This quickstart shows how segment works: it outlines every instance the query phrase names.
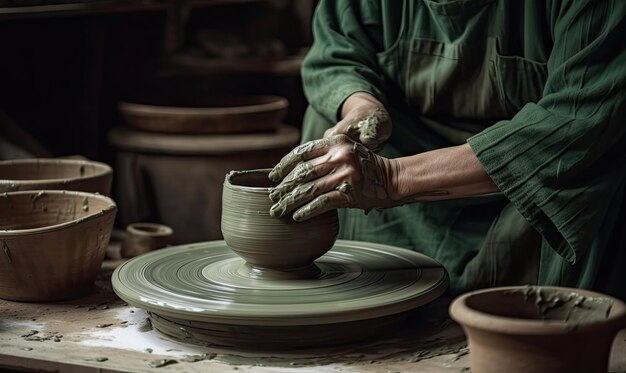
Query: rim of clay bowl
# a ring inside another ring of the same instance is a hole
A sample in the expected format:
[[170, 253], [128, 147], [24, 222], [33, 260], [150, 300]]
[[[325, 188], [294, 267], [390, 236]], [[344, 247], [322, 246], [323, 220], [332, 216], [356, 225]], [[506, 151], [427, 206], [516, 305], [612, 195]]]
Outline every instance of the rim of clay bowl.
[[[229, 185], [231, 189], [242, 191], [258, 193], [266, 193], [274, 187], [271, 186], [266, 187], [260, 186], [248, 186], [236, 184], [233, 184], [231, 180], [233, 177], [242, 175], [251, 174], [268, 174], [273, 169], [269, 168], [264, 168], [262, 169], [238, 170], [232, 170], [227, 173], [225, 179], [225, 184]], [[267, 179], [268, 184], [274, 183], [273, 182]], [[275, 183], [274, 184], [279, 185]]]
[[94, 174], [69, 178], [36, 179], [0, 179], [0, 184], [5, 184], [18, 183], [21, 185], [34, 185], [55, 182], [64, 182], [68, 183], [78, 180], [87, 180], [97, 178], [107, 174], [112, 174], [112, 167], [105, 163], [89, 160], [64, 159], [62, 158], [30, 158], [26, 159], [21, 159], [0, 161], [0, 167], [5, 165], [34, 164], [61, 164], [90, 165], [100, 167]]
[[114, 213], [117, 209], [116, 203], [110, 198], [100, 194], [74, 191], [56, 190], [31, 190], [29, 191], [8, 192], [0, 194], [0, 198], [10, 197], [16, 195], [37, 195], [41, 193], [49, 195], [74, 195], [79, 197], [100, 199], [106, 202], [108, 206], [102, 210], [90, 212], [89, 215], [80, 218], [67, 221], [62, 223], [35, 228], [25, 229], [16, 229], [6, 230], [0, 229], [0, 236], [7, 237], [11, 236], [30, 235], [49, 232], [63, 229], [69, 226], [75, 225], [82, 222], [94, 219], [107, 214]]
[[156, 223], [144, 222], [136, 222], [134, 223], [128, 224], [126, 228], [127, 232], [131, 233], [138, 236], [161, 237], [168, 236], [173, 234], [173, 229], [166, 225]]
[[289, 103], [287, 99], [281, 96], [265, 95], [244, 95], [240, 96], [230, 96], [232, 97], [263, 100], [268, 101], [259, 103], [228, 106], [204, 107], [182, 106], [170, 106], [144, 103], [122, 102], [118, 103], [119, 110], [131, 113], [157, 114], [194, 115], [202, 116], [205, 115], [237, 115], [270, 111], [275, 110], [280, 110], [288, 107]]
[[484, 294], [518, 290], [524, 290], [528, 286], [507, 286], [490, 288], [469, 292], [458, 297], [450, 304], [449, 313], [451, 318], [463, 326], [504, 334], [533, 335], [548, 335], [582, 333], [590, 331], [607, 330], [613, 329], [616, 331], [626, 326], [626, 305], [620, 300], [605, 294], [583, 289], [554, 286], [536, 286], [545, 289], [550, 289], [565, 292], [574, 292], [591, 297], [600, 297], [609, 299], [613, 302], [610, 315], [604, 320], [577, 324], [576, 329], [568, 329], [563, 321], [559, 320], [525, 319], [502, 316], [498, 316], [477, 310], [467, 305], [467, 300], [472, 297]]

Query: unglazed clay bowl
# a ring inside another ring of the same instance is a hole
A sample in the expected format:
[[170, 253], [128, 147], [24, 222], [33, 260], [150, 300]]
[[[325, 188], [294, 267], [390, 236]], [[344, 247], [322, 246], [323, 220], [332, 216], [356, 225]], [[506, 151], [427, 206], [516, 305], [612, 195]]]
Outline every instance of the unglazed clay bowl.
[[258, 96], [224, 96], [203, 98], [185, 99], [171, 97], [167, 98], [153, 98], [140, 103], [123, 102], [118, 105], [120, 112], [123, 116], [126, 123], [132, 127], [140, 130], [165, 133], [184, 134], [220, 134], [275, 131], [287, 115], [288, 101], [283, 97], [260, 95]]
[[160, 224], [145, 222], [138, 222], [127, 225], [126, 234], [121, 247], [121, 256], [124, 258], [131, 258], [145, 253], [151, 251], [163, 248], [171, 244], [172, 242], [173, 229], [168, 226]]
[[0, 193], [27, 190], [71, 190], [110, 195], [112, 176], [112, 168], [103, 163], [86, 160], [60, 159], [23, 159], [15, 160], [0, 161]]
[[585, 290], [559, 287], [506, 287], [481, 290], [462, 295], [453, 301], [450, 307], [450, 316], [461, 324], [466, 334], [470, 348], [470, 364], [472, 373], [492, 372], [531, 373], [606, 372], [613, 340], [618, 331], [626, 326], [626, 305], [621, 301], [603, 294]]
[[81, 295], [91, 287], [100, 269], [110, 237], [116, 212], [116, 205], [110, 198], [97, 194], [68, 191], [24, 191], [0, 194], [0, 298], [21, 301], [49, 301], [71, 299]]
[[303, 222], [294, 222], [291, 217], [275, 218], [270, 216], [269, 211], [273, 203], [269, 197], [270, 189], [276, 185], [268, 179], [269, 169], [260, 170], [231, 171], [226, 176], [223, 188], [221, 230], [227, 245], [250, 265], [257, 269], [271, 269], [283, 271], [295, 271], [309, 267], [318, 258], [332, 248], [338, 234], [338, 219], [336, 209]]

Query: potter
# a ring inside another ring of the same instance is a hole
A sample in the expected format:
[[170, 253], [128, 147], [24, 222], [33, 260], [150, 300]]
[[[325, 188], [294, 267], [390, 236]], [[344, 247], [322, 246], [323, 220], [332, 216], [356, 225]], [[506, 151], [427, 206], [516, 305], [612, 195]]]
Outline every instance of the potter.
[[626, 299], [626, 258], [626, 238], [623, 227], [626, 215], [626, 192], [624, 115], [626, 80], [622, 37], [626, 4], [620, 0], [564, 5], [559, 1], [524, 1], [518, 8], [506, 0], [467, 2], [443, 1], [410, 1], [320, 0], [313, 22], [314, 41], [301, 67], [303, 87], [309, 106], [303, 119], [301, 143], [272, 168], [271, 179], [279, 184], [272, 192], [272, 215], [303, 221], [339, 207], [340, 226], [339, 238], [393, 245], [423, 253], [441, 262], [449, 271], [454, 294], [486, 287], [531, 284], [591, 289]]

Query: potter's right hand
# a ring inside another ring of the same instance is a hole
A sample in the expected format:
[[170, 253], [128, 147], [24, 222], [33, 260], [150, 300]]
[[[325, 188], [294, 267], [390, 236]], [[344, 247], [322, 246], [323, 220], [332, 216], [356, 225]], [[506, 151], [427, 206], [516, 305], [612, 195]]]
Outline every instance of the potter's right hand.
[[383, 104], [371, 95], [364, 92], [357, 92], [348, 97], [343, 104], [341, 111], [342, 120], [325, 132], [324, 137], [329, 137], [339, 134], [343, 134], [375, 151], [381, 150], [391, 134], [392, 126], [390, 117]]
[[401, 205], [406, 201], [396, 200], [398, 167], [395, 159], [388, 159], [378, 155], [360, 143], [354, 141], [342, 134], [309, 142], [299, 146], [283, 158], [269, 174], [270, 180], [281, 183], [270, 191], [270, 197], [274, 204], [269, 213], [275, 217], [283, 217], [293, 212], [292, 216], [295, 221], [302, 221], [336, 208], [343, 207], [361, 208], [367, 212], [374, 208], [386, 208]]

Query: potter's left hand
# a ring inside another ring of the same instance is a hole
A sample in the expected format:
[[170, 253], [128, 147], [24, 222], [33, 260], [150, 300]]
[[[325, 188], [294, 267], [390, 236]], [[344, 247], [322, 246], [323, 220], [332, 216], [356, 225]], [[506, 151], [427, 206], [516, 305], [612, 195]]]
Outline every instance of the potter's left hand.
[[402, 201], [394, 200], [397, 177], [397, 165], [395, 160], [382, 157], [345, 135], [340, 134], [309, 142], [299, 146], [283, 158], [268, 175], [271, 180], [276, 182], [283, 181], [270, 191], [270, 197], [274, 204], [269, 213], [275, 217], [282, 217], [297, 209], [292, 216], [295, 221], [302, 221], [336, 208], [343, 207], [361, 208], [367, 212], [373, 208], [385, 208], [400, 205]]

